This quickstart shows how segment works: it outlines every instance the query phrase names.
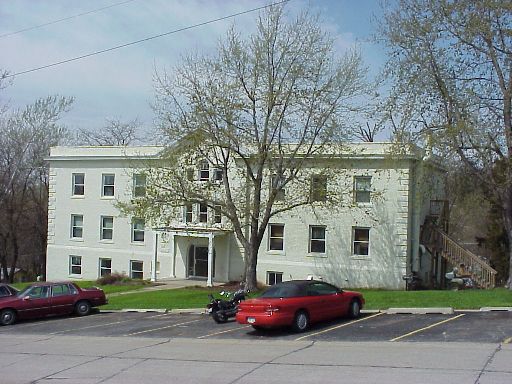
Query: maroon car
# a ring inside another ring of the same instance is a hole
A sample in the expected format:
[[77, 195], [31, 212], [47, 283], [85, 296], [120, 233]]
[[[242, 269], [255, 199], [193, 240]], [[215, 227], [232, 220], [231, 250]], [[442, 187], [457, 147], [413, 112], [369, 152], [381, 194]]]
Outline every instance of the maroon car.
[[74, 313], [80, 316], [88, 315], [93, 307], [106, 304], [107, 300], [103, 291], [98, 288], [81, 288], [76, 284], [72, 282], [45, 282], [32, 284], [15, 295], [0, 298], [0, 325], [11, 325], [18, 319], [25, 319], [38, 318], [53, 315], [62, 315]]
[[237, 322], [241, 324], [250, 324], [256, 329], [284, 326], [291, 326], [298, 332], [305, 331], [311, 323], [343, 316], [354, 318], [358, 317], [365, 302], [361, 292], [345, 291], [333, 285], [321, 281], [307, 280], [294, 280], [272, 285], [260, 297], [241, 302], [236, 317]]

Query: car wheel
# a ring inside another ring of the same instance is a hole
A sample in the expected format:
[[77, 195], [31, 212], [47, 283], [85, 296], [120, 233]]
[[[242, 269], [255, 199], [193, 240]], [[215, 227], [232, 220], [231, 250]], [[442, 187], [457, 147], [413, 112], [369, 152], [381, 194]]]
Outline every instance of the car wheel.
[[75, 313], [79, 316], [85, 316], [91, 313], [91, 306], [89, 302], [83, 300], [76, 303], [75, 308]]
[[7, 325], [12, 325], [16, 320], [16, 313], [14, 310], [10, 309], [4, 309], [0, 314], [0, 324], [4, 326]]
[[354, 300], [350, 303], [349, 312], [349, 317], [352, 318], [357, 318], [360, 316], [361, 306], [358, 300]]
[[306, 311], [301, 310], [296, 313], [293, 324], [293, 329], [297, 332], [304, 332], [309, 326], [309, 317]]

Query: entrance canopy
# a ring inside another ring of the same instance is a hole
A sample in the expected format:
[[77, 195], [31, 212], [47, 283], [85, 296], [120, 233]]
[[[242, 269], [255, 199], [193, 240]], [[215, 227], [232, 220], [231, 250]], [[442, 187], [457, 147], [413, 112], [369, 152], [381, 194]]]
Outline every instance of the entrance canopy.
[[[232, 233], [232, 230], [229, 230], [212, 227], [197, 227], [187, 226], [185, 227], [174, 227], [154, 228], [155, 234], [154, 265], [156, 266], [158, 255], [158, 237], [159, 233], [164, 233], [169, 235], [172, 240], [172, 276], [176, 278], [176, 237], [195, 238], [208, 238], [207, 276], [207, 286], [209, 287], [213, 286], [214, 264], [214, 242], [216, 237], [223, 236]], [[156, 282], [156, 268], [153, 268], [153, 277]]]

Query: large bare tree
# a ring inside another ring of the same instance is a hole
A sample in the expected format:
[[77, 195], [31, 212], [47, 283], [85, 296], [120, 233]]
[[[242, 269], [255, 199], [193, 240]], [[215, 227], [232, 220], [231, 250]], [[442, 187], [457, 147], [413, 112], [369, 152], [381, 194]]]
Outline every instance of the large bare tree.
[[80, 129], [77, 133], [76, 141], [80, 144], [99, 146], [126, 146], [135, 144], [143, 141], [140, 136], [141, 122], [136, 119], [124, 122], [117, 118], [106, 119], [106, 125], [100, 129]]
[[[171, 73], [157, 73], [155, 108], [162, 131], [170, 146], [161, 168], [148, 172], [146, 199], [139, 200], [135, 209], [137, 215], [166, 220], [170, 208], [192, 203], [205, 204], [227, 218], [244, 251], [246, 284], [249, 289], [255, 288], [258, 251], [270, 218], [299, 206], [319, 204], [312, 200], [326, 200], [321, 191], [311, 200], [309, 183], [301, 171], [310, 157], [335, 151], [335, 146], [327, 148], [328, 144], [344, 142], [357, 99], [366, 91], [365, 71], [358, 51], [350, 51], [338, 58], [334, 52], [333, 39], [320, 28], [317, 18], [305, 13], [289, 21], [282, 7], [272, 7], [263, 12], [256, 21], [256, 32], [246, 37], [233, 27], [219, 44], [217, 54], [210, 56], [189, 56]], [[190, 181], [191, 169], [204, 158], [210, 169], [218, 170], [219, 185]], [[326, 180], [319, 175], [315, 181], [320, 186]]]
[[[401, 138], [421, 139], [449, 158], [463, 162], [464, 166], [483, 188], [484, 195], [491, 205], [500, 209], [510, 245], [512, 237], [512, 3], [508, 1], [485, 0], [465, 1], [441, 0], [399, 0], [393, 7], [388, 9], [380, 33], [389, 50], [388, 74], [393, 78], [392, 106], [391, 115], [397, 132]], [[512, 289], [510, 272], [507, 285]], [[512, 250], [509, 256], [512, 260]]]
[[0, 118], [0, 189], [0, 257], [0, 265], [4, 278], [13, 282], [15, 270], [21, 258], [25, 257], [24, 267], [38, 274], [44, 273], [46, 250], [46, 240], [48, 193], [48, 171], [45, 159], [48, 155], [50, 146], [60, 144], [67, 136], [66, 130], [57, 124], [62, 113], [68, 110], [73, 100], [69, 98], [51, 96], [39, 100], [23, 109], [5, 112]]

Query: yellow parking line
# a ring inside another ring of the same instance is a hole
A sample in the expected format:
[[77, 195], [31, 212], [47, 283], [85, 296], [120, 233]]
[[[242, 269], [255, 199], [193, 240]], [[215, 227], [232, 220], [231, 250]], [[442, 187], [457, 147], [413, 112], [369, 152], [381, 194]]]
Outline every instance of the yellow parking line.
[[182, 325], [189, 324], [195, 322], [201, 321], [203, 319], [196, 319], [198, 320], [194, 320], [176, 324], [173, 324], [168, 326], [151, 329], [146, 330], [132, 333], [123, 335], [124, 336], [132, 336], [145, 333], [154, 332], [160, 330], [176, 327]]
[[416, 330], [400, 336], [392, 339], [388, 341], [396, 341], [407, 337], [418, 333], [432, 328], [437, 326], [451, 321], [461, 317], [465, 315], [466, 314], [460, 314], [458, 315], [448, 319], [446, 319], [437, 323], [432, 324], [426, 327], [422, 328]]
[[206, 338], [208, 337], [222, 334], [227, 333], [238, 330], [246, 328], [250, 328], [252, 326], [245, 326], [241, 327], [233, 328], [226, 330], [217, 332], [206, 335], [200, 336], [196, 338], [200, 339]]
[[503, 341], [503, 344], [508, 344], [512, 343], [512, 337], [510, 337], [506, 339]]
[[297, 341], [307, 338], [311, 336], [315, 336], [321, 334], [329, 332], [333, 330], [348, 326], [353, 324], [356, 323], [370, 319], [374, 317], [379, 316], [383, 314], [383, 312], [379, 312], [379, 313], [366, 317], [362, 318], [346, 323], [336, 326], [317, 332], [302, 336], [294, 340]]

